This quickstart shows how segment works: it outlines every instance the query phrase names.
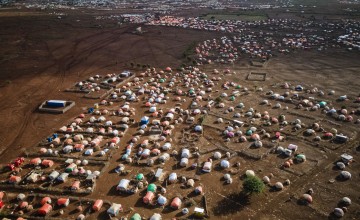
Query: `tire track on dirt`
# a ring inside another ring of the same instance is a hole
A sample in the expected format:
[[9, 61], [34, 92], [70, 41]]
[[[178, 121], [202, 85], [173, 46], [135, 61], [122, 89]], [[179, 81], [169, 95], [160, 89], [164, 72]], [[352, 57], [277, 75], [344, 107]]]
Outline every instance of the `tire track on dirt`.
[[[55, 93], [61, 85], [65, 82], [67, 73], [70, 66], [71, 67], [80, 64], [84, 56], [87, 57], [93, 53], [111, 43], [117, 41], [117, 34], [128, 31], [132, 27], [127, 27], [123, 29], [107, 31], [105, 33], [106, 38], [101, 38], [95, 42], [99, 42], [94, 47], [92, 43], [84, 49], [80, 50], [78, 48], [81, 43], [87, 44], [86, 41], [96, 38], [100, 35], [104, 35], [104, 32], [100, 32], [92, 35], [77, 39], [71, 50], [59, 59], [56, 59], [48, 44], [46, 44], [46, 49], [51, 60], [52, 60], [53, 64], [49, 65], [38, 71], [39, 77], [44, 77], [46, 78], [37, 83], [35, 80], [28, 82], [28, 85], [33, 82], [33, 85], [26, 87], [22, 87], [14, 93], [9, 94], [6, 100], [0, 100], [0, 104], [7, 107], [1, 110], [0, 114], [7, 118], [19, 118], [19, 123], [21, 125], [14, 133], [12, 140], [8, 144], [3, 146], [4, 148], [0, 153], [0, 157], [11, 155], [10, 151], [18, 152], [15, 151], [21, 150], [24, 146], [16, 146], [21, 142], [21, 138], [24, 132], [29, 129], [35, 129], [36, 127], [34, 123], [37, 119], [32, 117], [32, 113], [36, 110], [38, 104], [46, 97], [48, 97]], [[19, 99], [15, 106], [13, 102], [17, 97], [21, 97], [21, 94], [26, 94], [31, 97], [33, 97], [32, 102], [22, 102], [27, 100], [27, 98]], [[46, 94], [35, 95], [36, 92], [47, 91]], [[10, 117], [15, 115], [19, 115], [19, 117]], [[52, 75], [48, 73], [52, 71]]]

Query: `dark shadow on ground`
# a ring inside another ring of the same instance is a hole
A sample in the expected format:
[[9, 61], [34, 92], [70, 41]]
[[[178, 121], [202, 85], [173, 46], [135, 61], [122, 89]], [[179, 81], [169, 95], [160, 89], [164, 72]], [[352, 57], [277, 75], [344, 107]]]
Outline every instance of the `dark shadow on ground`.
[[242, 210], [248, 205], [250, 204], [250, 196], [243, 192], [239, 192], [241, 193], [233, 193], [226, 196], [228, 198], [224, 198], [220, 201], [217, 204], [212, 210], [215, 216], [227, 215], [235, 213]]

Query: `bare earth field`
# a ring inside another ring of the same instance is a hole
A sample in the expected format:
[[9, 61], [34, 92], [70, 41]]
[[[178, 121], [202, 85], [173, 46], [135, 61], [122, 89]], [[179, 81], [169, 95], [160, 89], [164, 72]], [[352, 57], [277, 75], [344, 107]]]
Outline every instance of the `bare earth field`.
[[[142, 70], [130, 68], [130, 63], [154, 66], [161, 69], [170, 66], [174, 69], [182, 65], [183, 53], [191, 43], [223, 36], [219, 33], [157, 26], [143, 26], [144, 33], [140, 35], [132, 33], [138, 25], [131, 24], [119, 26], [116, 22], [95, 20], [91, 11], [77, 14], [72, 12], [60, 19], [53, 15], [38, 11], [17, 12], [16, 14], [0, 11], [0, 125], [0, 160], [5, 165], [23, 152], [33, 152], [40, 140], [43, 140], [100, 100], [84, 99], [82, 94], [63, 92], [75, 83], [96, 74], [120, 73], [125, 69], [133, 70], [138, 75]], [[285, 171], [280, 167], [285, 160], [270, 152], [271, 148], [251, 149], [248, 143], [226, 143], [221, 139], [219, 126], [214, 122], [219, 115], [224, 118], [232, 118], [231, 114], [225, 115], [221, 109], [211, 110], [216, 116], [207, 116], [209, 126], [197, 143], [202, 153], [202, 162], [211, 157], [220, 144], [236, 155], [230, 159], [231, 164], [240, 161], [241, 167], [231, 168], [235, 182], [229, 185], [224, 184], [223, 175], [229, 171], [214, 169], [211, 173], [201, 175], [196, 185], [203, 184], [207, 200], [209, 219], [336, 219], [330, 214], [342, 197], [351, 196], [353, 203], [343, 219], [359, 219], [360, 213], [360, 176], [359, 124], [340, 122], [335, 121], [319, 112], [296, 111], [300, 116], [289, 114], [295, 112], [293, 105], [289, 105], [288, 116], [289, 121], [300, 117], [307, 126], [313, 121], [319, 121], [327, 128], [331, 128], [334, 123], [340, 123], [337, 129], [352, 137], [351, 144], [335, 145], [324, 140], [315, 146], [300, 131], [296, 134], [286, 131], [292, 139], [284, 140], [283, 146], [296, 142], [308, 159], [306, 163], [294, 165]], [[235, 102], [243, 102], [255, 107], [262, 113], [268, 107], [259, 105], [260, 100], [265, 99], [265, 91], [284, 92], [279, 85], [285, 82], [319, 88], [326, 92], [332, 89], [336, 91], [336, 95], [332, 97], [325, 96], [339, 108], [344, 103], [336, 103], [335, 99], [340, 95], [359, 96], [360, 53], [356, 51], [346, 51], [342, 48], [319, 52], [315, 51], [299, 51], [287, 55], [283, 54], [272, 58], [264, 67], [252, 67], [246, 59], [235, 65], [212, 64], [200, 67], [203, 72], [211, 73], [213, 69], [223, 70], [229, 67], [234, 74], [220, 75], [223, 79], [214, 88], [221, 90], [221, 84], [225, 81], [233, 81], [249, 89], [251, 95], [238, 97]], [[102, 175], [97, 181], [95, 191], [87, 199], [101, 199], [122, 204], [127, 211], [131, 207], [143, 216], [149, 217], [156, 212], [162, 213], [163, 218], [181, 217], [179, 210], [175, 211], [155, 207], [143, 206], [142, 199], [147, 190], [140, 190], [135, 196], [119, 195], [116, 191], [116, 186], [121, 178], [112, 172], [119, 162], [125, 146], [137, 129], [132, 126], [122, 138], [119, 150], [115, 151]], [[240, 193], [242, 186], [242, 176], [247, 169], [254, 169], [261, 177], [270, 173], [274, 174], [273, 182], [291, 180], [291, 184], [278, 193], [268, 186], [263, 194], [249, 198]], [[68, 112], [60, 115], [46, 114], [37, 111], [39, 104], [47, 99], [75, 100], [76, 106]], [[329, 183], [329, 179], [335, 179], [339, 172], [333, 165], [345, 151], [354, 156], [354, 161], [348, 169], [354, 175], [350, 181]], [[193, 198], [198, 204], [202, 203], [200, 197], [192, 195], [192, 190], [180, 187], [180, 183], [167, 185], [167, 196], [169, 200], [179, 194]], [[194, 176], [194, 171], [176, 166], [179, 162], [171, 158], [166, 167], [179, 175]], [[307, 206], [299, 204], [299, 197], [310, 188], [314, 189], [314, 202]], [[266, 81], [247, 81], [247, 75], [251, 72], [266, 72]], [[146, 109], [143, 102], [131, 104], [138, 113], [133, 118], [138, 122]], [[128, 179], [140, 172], [147, 174], [151, 169], [147, 167], [133, 165]], [[183, 126], [179, 126], [174, 135], [174, 144], [178, 150], [183, 146], [179, 139]], [[260, 155], [267, 155], [264, 159], [256, 160], [242, 157], [240, 151]], [[105, 208], [98, 216], [90, 216], [90, 219], [104, 219]], [[175, 102], [171, 102], [161, 108], [166, 109], [173, 107]], [[265, 128], [272, 134], [280, 127]], [[186, 102], [180, 105], [185, 109], [190, 103], [189, 97]], [[274, 116], [280, 114], [282, 110], [273, 109]], [[77, 201], [74, 199], [71, 205], [72, 209], [76, 208]], [[350, 102], [351, 108], [356, 109], [359, 105]], [[227, 107], [235, 104], [229, 101], [224, 101]], [[256, 92], [257, 87], [262, 87], [264, 92]], [[196, 160], [191, 158], [190, 164]]]
[[[132, 33], [137, 26], [133, 25], [119, 27], [115, 24], [111, 24], [111, 28], [99, 28], [98, 25], [108, 25], [109, 21], [100, 21], [96, 24], [92, 15], [70, 16], [61, 21], [54, 15], [45, 15], [33, 17], [35, 13], [27, 13], [23, 16], [9, 16], [5, 13], [1, 19], [2, 30], [0, 40], [1, 49], [0, 62], [1, 72], [0, 76], [1, 84], [0, 100], [2, 107], [0, 114], [3, 119], [2, 123], [4, 127], [0, 132], [0, 139], [1, 151], [5, 150], [2, 154], [6, 154], [5, 158], [14, 157], [18, 154], [17, 150], [33, 145], [38, 141], [39, 137], [44, 137], [49, 129], [56, 126], [62, 121], [78, 114], [82, 111], [82, 107], [88, 106], [94, 101], [88, 102], [72, 94], [63, 93], [64, 90], [77, 81], [98, 73], [104, 74], [118, 72], [124, 69], [126, 64], [130, 67], [130, 62], [162, 67], [169, 66], [177, 66], [181, 64], [182, 54], [194, 40], [203, 40], [214, 37], [216, 33], [156, 27], [148, 30], [144, 28], [147, 32], [143, 35], [137, 35]], [[68, 115], [61, 115], [33, 114], [41, 102], [49, 97], [63, 99], [70, 99], [76, 101], [78, 107], [76, 111], [70, 111]], [[78, 19], [82, 23], [77, 23]]]

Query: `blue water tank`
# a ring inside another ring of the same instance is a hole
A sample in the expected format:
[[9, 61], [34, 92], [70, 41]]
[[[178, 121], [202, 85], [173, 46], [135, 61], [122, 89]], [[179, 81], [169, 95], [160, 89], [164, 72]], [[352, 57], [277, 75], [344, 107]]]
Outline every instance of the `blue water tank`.
[[48, 100], [47, 102], [47, 106], [52, 107], [65, 107], [66, 105], [66, 101], [60, 100]]

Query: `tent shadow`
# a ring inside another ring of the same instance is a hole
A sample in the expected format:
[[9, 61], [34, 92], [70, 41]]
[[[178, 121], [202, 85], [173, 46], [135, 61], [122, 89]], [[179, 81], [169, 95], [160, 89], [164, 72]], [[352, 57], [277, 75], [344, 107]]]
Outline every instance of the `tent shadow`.
[[[184, 213], [183, 215], [181, 211], [179, 212], [175, 215], [175, 217], [180, 218], [181, 217], [185, 218], [185, 217]], [[187, 217], [186, 219], [188, 219]]]
[[169, 205], [165, 207], [164, 208], [161, 213], [166, 214], [168, 214], [172, 212], [177, 211], [169, 206], [171, 205]]
[[329, 214], [328, 219], [329, 220], [337, 220], [342, 218], [338, 217], [337, 217], [333, 212]]
[[340, 175], [339, 175], [335, 177], [335, 180], [339, 182], [344, 182], [348, 180], [346, 179], [345, 179]]
[[198, 194], [194, 191], [196, 190], [192, 190], [191, 192], [187, 194], [187, 196], [188, 198], [195, 197], [201, 194]]
[[109, 196], [118, 196], [119, 194], [117, 190], [115, 185], [111, 187], [107, 194]]

